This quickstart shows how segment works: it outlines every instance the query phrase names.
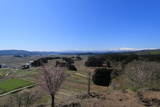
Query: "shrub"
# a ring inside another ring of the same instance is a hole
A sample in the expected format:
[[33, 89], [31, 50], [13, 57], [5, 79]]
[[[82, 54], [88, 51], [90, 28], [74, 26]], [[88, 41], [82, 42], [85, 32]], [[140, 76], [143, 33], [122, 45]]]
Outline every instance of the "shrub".
[[103, 68], [99, 68], [97, 69], [96, 69], [94, 74], [93, 75], [92, 79], [94, 83], [94, 84], [102, 86], [109, 86], [111, 82], [111, 74], [112, 70]]
[[102, 67], [104, 62], [104, 59], [103, 58], [89, 57], [87, 61], [85, 63], [86, 66], [91, 67]]
[[68, 70], [75, 71], [77, 71], [77, 69], [74, 65], [70, 64], [67, 65]]
[[77, 57], [76, 55], [76, 60], [80, 61], [81, 60], [83, 59], [78, 55]]
[[36, 60], [30, 64], [34, 67], [37, 67], [42, 66], [42, 63], [48, 63], [48, 60], [44, 58], [39, 58], [41, 59]]
[[60, 57], [46, 57], [38, 59], [31, 63], [31, 64], [33, 67], [37, 67], [42, 66], [42, 63], [48, 63], [48, 60], [61, 59]]
[[72, 58], [63, 57], [63, 60], [68, 63], [70, 64], [74, 64], [74, 62]]
[[56, 65], [54, 66], [59, 67], [66, 67], [67, 63], [65, 62], [56, 61]]
[[65, 62], [56, 61], [56, 63], [55, 67], [65, 67], [69, 70], [73, 71], [77, 71], [77, 69], [73, 64]]

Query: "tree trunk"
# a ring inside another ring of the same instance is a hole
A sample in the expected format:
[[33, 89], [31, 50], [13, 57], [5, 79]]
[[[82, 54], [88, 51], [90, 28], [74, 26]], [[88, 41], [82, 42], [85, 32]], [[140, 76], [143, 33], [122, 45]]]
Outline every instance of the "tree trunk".
[[91, 73], [89, 71], [88, 76], [88, 95], [90, 95], [90, 91], [91, 79]]
[[51, 107], [55, 107], [55, 100], [54, 102], [55, 98], [55, 95], [51, 95], [52, 100], [51, 105]]

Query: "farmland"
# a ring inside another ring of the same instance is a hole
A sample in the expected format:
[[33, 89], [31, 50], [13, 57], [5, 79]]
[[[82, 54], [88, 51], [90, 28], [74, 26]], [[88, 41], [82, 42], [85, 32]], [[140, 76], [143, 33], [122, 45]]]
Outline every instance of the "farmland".
[[28, 86], [34, 85], [34, 83], [32, 82], [21, 79], [14, 78], [12, 79], [8, 79], [0, 81], [0, 88], [1, 92], [0, 90], [1, 93], [0, 94], [7, 93], [14, 90]]
[[[98, 106], [102, 107], [107, 104], [111, 107], [115, 107], [117, 106], [121, 107], [134, 105], [136, 107], [145, 107], [143, 103], [138, 99], [141, 98], [138, 93], [146, 95], [141, 99], [150, 99], [151, 93], [153, 93], [158, 96], [157, 97], [153, 96], [151, 97], [158, 99], [160, 94], [157, 90], [157, 92], [151, 91], [153, 90], [148, 91], [148, 90], [143, 92], [141, 90], [137, 92], [140, 88], [136, 87], [130, 87], [134, 85], [131, 85], [127, 83], [129, 78], [127, 76], [124, 72], [120, 75], [119, 74], [120, 71], [115, 71], [119, 73], [113, 78], [111, 78], [111, 84], [108, 86], [102, 86], [96, 85], [92, 80], [91, 85], [91, 96], [87, 96], [88, 78], [88, 71], [92, 72], [92, 76], [94, 74], [94, 70], [100, 68], [104, 68], [102, 67], [87, 67], [85, 64], [88, 59], [90, 56], [87, 55], [81, 56], [82, 60], [75, 60], [72, 55], [65, 56], [59, 56], [62, 57], [73, 58], [74, 60], [74, 65], [77, 69], [77, 71], [74, 71], [66, 69], [64, 71], [66, 76], [65, 80], [60, 88], [60, 89], [56, 94], [55, 101], [57, 105], [60, 104], [64, 105], [68, 104], [77, 103], [82, 105], [82, 107], [93, 107], [93, 104], [98, 104]], [[3, 78], [1, 78], [0, 85], [0, 92], [1, 94], [5, 93], [21, 88], [32, 85], [39, 82], [39, 80], [38, 80], [41, 75], [40, 68], [42, 67], [33, 67], [29, 69], [24, 69], [4, 68], [0, 69], [0, 72]], [[46, 105], [46, 107], [50, 107], [51, 100], [49, 94], [37, 84], [33, 87], [27, 89], [21, 90], [17, 92], [6, 95], [0, 98], [1, 105], [6, 104], [9, 98], [13, 96], [22, 92], [24, 92], [27, 90], [31, 91], [35, 91], [35, 90], [39, 92], [37, 95], [41, 96], [38, 100], [34, 102], [33, 107], [37, 107], [39, 105]], [[47, 64], [45, 65], [54, 66], [56, 62], [56, 61], [60, 61], [64, 58], [60, 59], [49, 60]], [[21, 62], [17, 64], [22, 65], [20, 63], [24, 63], [30, 60], [25, 58], [20, 58]], [[105, 55], [107, 56], [102, 55], [103, 58], [108, 58], [108, 57], [113, 60], [110, 56]], [[111, 64], [118, 65], [116, 62], [112, 61], [115, 63], [111, 63]], [[96, 58], [100, 58], [101, 60], [101, 56], [96, 56]], [[16, 61], [14, 58], [14, 65], [16, 65]], [[9, 62], [7, 58], [4, 62]], [[122, 57], [118, 55], [114, 55], [117, 57]], [[158, 89], [158, 85], [155, 87]], [[158, 103], [154, 103], [155, 106]], [[122, 56], [124, 58], [128, 58], [126, 57]], [[31, 57], [34, 59], [34, 56]], [[124, 62], [124, 59], [121, 61]], [[56, 56], [52, 56], [50, 57], [54, 57]], [[36, 61], [37, 57], [35, 57]], [[86, 64], [90, 64], [90, 62]], [[115, 66], [115, 68], [119, 68], [117, 67]], [[117, 58], [120, 59], [122, 58]]]

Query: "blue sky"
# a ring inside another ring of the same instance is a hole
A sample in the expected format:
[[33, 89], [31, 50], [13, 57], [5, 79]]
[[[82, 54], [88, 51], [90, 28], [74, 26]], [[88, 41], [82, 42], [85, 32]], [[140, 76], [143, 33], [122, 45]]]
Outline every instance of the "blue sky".
[[103, 50], [107, 49], [128, 48], [160, 48], [160, 1], [158, 0], [0, 0], [0, 49], [13, 49], [36, 50], [54, 51], [69, 50]]

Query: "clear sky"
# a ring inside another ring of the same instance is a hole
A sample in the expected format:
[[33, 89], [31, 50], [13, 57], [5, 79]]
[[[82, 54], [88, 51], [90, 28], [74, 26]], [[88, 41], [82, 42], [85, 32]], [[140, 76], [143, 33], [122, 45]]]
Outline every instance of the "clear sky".
[[0, 0], [0, 49], [13, 49], [36, 50], [54, 51], [65, 50], [85, 50], [90, 49], [99, 50], [121, 48], [160, 48], [160, 0]]

